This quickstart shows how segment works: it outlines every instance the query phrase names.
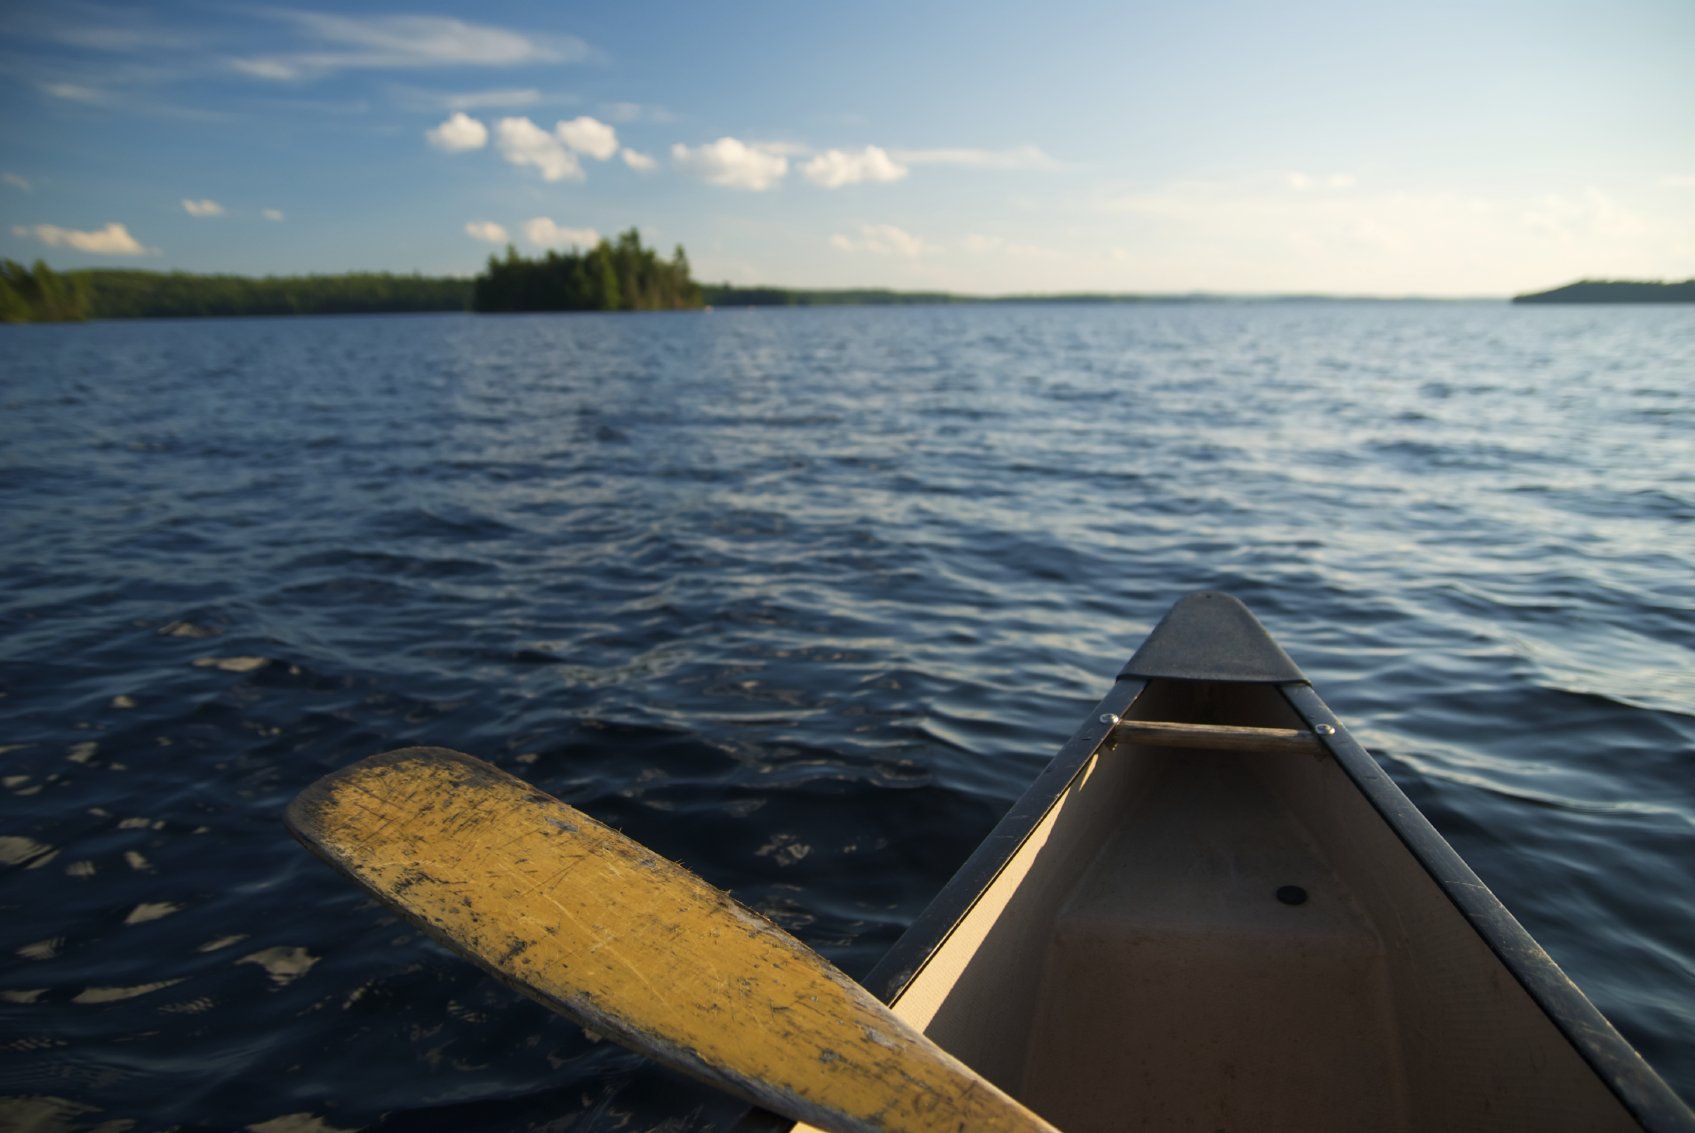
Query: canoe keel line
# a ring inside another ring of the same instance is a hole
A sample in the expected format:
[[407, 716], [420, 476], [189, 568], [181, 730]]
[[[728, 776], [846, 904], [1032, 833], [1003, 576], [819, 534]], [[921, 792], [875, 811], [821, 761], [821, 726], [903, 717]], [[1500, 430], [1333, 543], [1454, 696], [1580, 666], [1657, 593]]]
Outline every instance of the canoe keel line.
[[981, 1130], [1563, 1130], [1641, 1129], [1695, 1133], [1695, 1117], [1541, 950], [1322, 703], [1293, 662], [1235, 598], [1207, 591], [1179, 601], [1131, 659], [1101, 704], [860, 987], [755, 912], [599, 823], [480, 761], [441, 749], [407, 749], [361, 761], [310, 786], [288, 809], [289, 828], [314, 851], [435, 936], [506, 982], [588, 1027], [754, 1102], [737, 1132]]

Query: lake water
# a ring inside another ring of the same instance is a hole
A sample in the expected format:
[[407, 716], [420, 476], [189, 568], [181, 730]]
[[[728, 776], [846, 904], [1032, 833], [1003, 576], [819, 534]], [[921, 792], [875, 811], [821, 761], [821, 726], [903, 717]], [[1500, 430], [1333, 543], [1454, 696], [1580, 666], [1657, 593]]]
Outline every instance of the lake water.
[[286, 837], [280, 809], [306, 782], [354, 758], [410, 743], [440, 744], [482, 755], [604, 819], [762, 909], [856, 975], [874, 964], [1093, 705], [1153, 621], [1183, 592], [1220, 587], [1247, 601], [1409, 795], [1581, 987], [1686, 1098], [1695, 1090], [1695, 309], [1289, 303], [735, 311], [665, 315], [246, 320], [0, 328], [0, 1108], [43, 1129], [706, 1129], [736, 1108], [544, 1013], [388, 917]]

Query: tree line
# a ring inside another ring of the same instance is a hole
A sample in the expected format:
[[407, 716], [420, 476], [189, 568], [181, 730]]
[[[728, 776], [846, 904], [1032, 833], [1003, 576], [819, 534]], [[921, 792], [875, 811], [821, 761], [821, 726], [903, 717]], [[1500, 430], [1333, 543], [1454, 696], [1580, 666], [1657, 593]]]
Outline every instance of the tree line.
[[504, 256], [491, 257], [484, 272], [473, 279], [380, 273], [257, 277], [102, 268], [55, 272], [41, 261], [30, 267], [8, 260], [0, 261], [0, 321], [21, 322], [135, 318], [446, 311], [624, 311], [699, 308], [703, 289], [693, 280], [685, 250], [679, 245], [668, 260], [643, 245], [634, 227], [613, 240], [601, 240], [592, 250], [551, 251], [537, 258], [523, 258], [509, 245]]
[[334, 314], [467, 310], [473, 283], [469, 279], [381, 273], [254, 277], [114, 269], [86, 269], [59, 273], [38, 261], [32, 268], [9, 260], [0, 262], [0, 322], [42, 322], [105, 319]]
[[25, 322], [80, 321], [88, 316], [89, 296], [85, 281], [73, 275], [60, 275], [38, 260], [31, 268], [10, 259], [0, 260], [0, 322], [15, 323]]
[[1695, 278], [1683, 282], [1664, 281], [1584, 280], [1543, 292], [1517, 295], [1512, 299], [1516, 304], [1548, 303], [1682, 303], [1695, 302]]
[[[364, 273], [258, 277], [98, 268], [56, 272], [39, 260], [30, 268], [11, 260], [0, 261], [0, 322], [63, 321], [86, 319], [453, 311], [610, 311], [729, 307], [995, 303], [1119, 303], [1145, 301], [1206, 301], [1206, 295], [1085, 294], [977, 296], [932, 291], [905, 292], [874, 288], [807, 289], [696, 283], [681, 245], [665, 260], [643, 245], [634, 227], [611, 241], [602, 240], [592, 249], [551, 252], [534, 259], [520, 257], [514, 247], [491, 259], [477, 278]], [[1585, 281], [1543, 293], [1516, 297], [1514, 302], [1695, 302], [1695, 280], [1685, 282]]]
[[669, 260], [660, 259], [656, 250], [645, 247], [633, 226], [614, 241], [602, 240], [591, 250], [551, 251], [536, 259], [522, 258], [510, 244], [503, 256], [491, 256], [484, 272], [474, 280], [471, 308], [483, 312], [667, 310], [701, 307], [701, 288], [692, 278], [686, 253], [679, 244]]
[[71, 274], [85, 278], [90, 293], [89, 318], [121, 318], [337, 314], [465, 310], [470, 292], [470, 280], [383, 273], [250, 277], [220, 274], [165, 273], [114, 269], [97, 269]]

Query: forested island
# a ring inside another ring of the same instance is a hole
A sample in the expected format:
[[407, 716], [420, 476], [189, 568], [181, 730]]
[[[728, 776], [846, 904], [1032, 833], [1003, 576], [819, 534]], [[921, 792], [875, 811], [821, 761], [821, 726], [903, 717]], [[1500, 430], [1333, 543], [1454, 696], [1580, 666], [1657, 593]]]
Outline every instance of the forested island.
[[591, 251], [550, 252], [537, 259], [524, 258], [509, 244], [504, 257], [491, 256], [483, 273], [474, 280], [470, 308], [483, 312], [676, 310], [702, 307], [702, 289], [692, 278], [685, 250], [679, 244], [668, 261], [642, 244], [638, 230], [632, 227], [612, 241], [602, 239]]
[[1515, 296], [1511, 302], [1517, 304], [1548, 303], [1674, 303], [1695, 302], [1695, 279], [1679, 282], [1584, 280], [1546, 291]]

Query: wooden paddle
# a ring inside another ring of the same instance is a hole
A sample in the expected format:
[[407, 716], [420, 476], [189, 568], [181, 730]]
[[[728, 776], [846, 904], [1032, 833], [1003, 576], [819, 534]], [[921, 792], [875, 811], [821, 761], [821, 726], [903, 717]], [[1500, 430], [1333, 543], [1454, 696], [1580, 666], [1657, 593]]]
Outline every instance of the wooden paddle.
[[310, 785], [287, 809], [287, 825], [304, 844], [451, 948], [550, 1008], [637, 1051], [774, 1111], [837, 1133], [1057, 1131], [894, 1016], [882, 1003], [781, 929], [694, 875], [578, 811], [482, 761], [443, 748], [407, 748], [363, 760]]

